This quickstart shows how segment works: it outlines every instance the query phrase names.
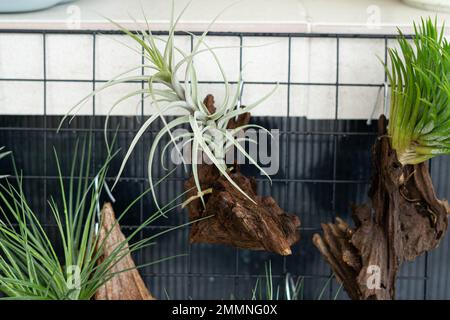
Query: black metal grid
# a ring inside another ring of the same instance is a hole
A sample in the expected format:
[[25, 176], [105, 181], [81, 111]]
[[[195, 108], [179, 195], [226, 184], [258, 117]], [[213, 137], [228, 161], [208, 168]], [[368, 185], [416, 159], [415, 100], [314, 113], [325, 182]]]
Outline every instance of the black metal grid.
[[[187, 231], [183, 230], [171, 238], [161, 240], [161, 253], [177, 254], [182, 251], [190, 253], [186, 259], [178, 259], [158, 267], [144, 269], [142, 273], [153, 291], [162, 299], [166, 289], [171, 298], [228, 298], [232, 296], [239, 298], [250, 297], [255, 280], [264, 274], [264, 262], [271, 258], [275, 278], [280, 279], [288, 272], [305, 278], [305, 293], [307, 298], [314, 298], [332, 273], [311, 243], [311, 237], [314, 232], [320, 231], [319, 222], [328, 221], [337, 215], [348, 218], [348, 201], [364, 202], [369, 176], [370, 147], [375, 137], [375, 125], [368, 126], [362, 121], [338, 120], [339, 86], [383, 87], [383, 84], [357, 83], [341, 83], [339, 77], [340, 38], [384, 39], [385, 63], [387, 58], [387, 42], [391, 35], [258, 33], [221, 33], [211, 32], [210, 35], [239, 37], [241, 46], [245, 37], [279, 37], [288, 38], [288, 80], [279, 84], [287, 86], [288, 116], [283, 118], [271, 117], [257, 118], [253, 120], [269, 127], [281, 129], [281, 172], [274, 177], [274, 186], [270, 189], [265, 179], [258, 179], [259, 187], [263, 193], [272, 194], [282, 207], [301, 216], [302, 222], [302, 240], [294, 249], [294, 256], [286, 258], [260, 252], [251, 252], [220, 246], [199, 245], [189, 246], [187, 239]], [[51, 147], [55, 144], [65, 145], [80, 133], [91, 131], [95, 133], [94, 161], [99, 161], [102, 151], [103, 117], [97, 116], [94, 96], [92, 115], [96, 116], [93, 122], [90, 117], [79, 117], [74, 124], [55, 135], [55, 130], [61, 118], [47, 115], [47, 83], [52, 82], [83, 82], [92, 83], [92, 89], [104, 81], [96, 79], [96, 40], [98, 34], [121, 34], [114, 31], [48, 30], [0, 30], [0, 33], [32, 33], [42, 35], [44, 79], [0, 78], [0, 83], [7, 81], [38, 81], [44, 84], [44, 115], [24, 117], [16, 116], [1, 116], [0, 121], [0, 145], [5, 145], [15, 152], [15, 156], [27, 171], [29, 167], [41, 167], [24, 176], [31, 190], [39, 190], [38, 185], [43, 184], [41, 196], [33, 196], [47, 221], [47, 211], [44, 200], [52, 190], [57, 176], [51, 169]], [[93, 62], [92, 79], [87, 80], [67, 79], [48, 79], [46, 69], [46, 38], [47, 34], [83, 34], [92, 36]], [[294, 37], [336, 39], [336, 80], [331, 83], [291, 82], [291, 42]], [[430, 274], [429, 270], [432, 263], [433, 272], [446, 264], [446, 253], [450, 244], [446, 240], [441, 250], [434, 253], [431, 262], [428, 254], [402, 269], [399, 279], [399, 298], [413, 299], [450, 298], [449, 274]], [[335, 86], [335, 120], [308, 120], [290, 115], [291, 104], [290, 97], [291, 87], [297, 85]], [[133, 166], [136, 172], [127, 172], [120, 181], [128, 187], [118, 190], [117, 199], [126, 206], [128, 196], [135, 196], [146, 187], [146, 149], [160, 124], [155, 124], [145, 136], [129, 166]], [[138, 130], [138, 124], [145, 119], [143, 102], [139, 119], [113, 117], [112, 127], [120, 123], [119, 142], [129, 142], [129, 137]], [[139, 203], [138, 220], [126, 220], [123, 224], [124, 229], [134, 229], [152, 207], [150, 199], [145, 199]], [[180, 170], [176, 176], [168, 179], [169, 186], [160, 193], [163, 198], [166, 191], [182, 191], [182, 182], [186, 177]], [[186, 213], [178, 212], [176, 221], [164, 221], [148, 228], [141, 235], [186, 221]], [[445, 191], [441, 196], [449, 196], [449, 182], [442, 178], [436, 187]], [[449, 163], [445, 158], [440, 158], [438, 168], [434, 175], [442, 175]], [[135, 257], [139, 263], [153, 256], [153, 252], [140, 252]], [[316, 161], [313, 168], [299, 170], [298, 162]], [[333, 282], [324, 298], [332, 298], [337, 290], [337, 284]], [[31, 145], [17, 147], [13, 142], [24, 138], [31, 141]], [[299, 145], [305, 150], [312, 145], [316, 147], [314, 152], [302, 154]], [[360, 166], [360, 173], [351, 174], [355, 166]], [[247, 84], [274, 84], [275, 82], [251, 82]], [[221, 82], [209, 81], [199, 81], [205, 84], [215, 84]], [[33, 146], [33, 142], [43, 146], [43, 151]], [[319, 217], [307, 211], [314, 208]], [[240, 67], [242, 67], [242, 46], [240, 52]], [[436, 290], [435, 285], [440, 284], [442, 289]], [[42, 160], [42, 166], [33, 162]], [[342, 292], [338, 298], [346, 298]], [[351, 152], [353, 159], [346, 157]], [[307, 199], [297, 194], [308, 195]], [[135, 194], [129, 195], [131, 189]], [[178, 252], [172, 252], [175, 247]]]

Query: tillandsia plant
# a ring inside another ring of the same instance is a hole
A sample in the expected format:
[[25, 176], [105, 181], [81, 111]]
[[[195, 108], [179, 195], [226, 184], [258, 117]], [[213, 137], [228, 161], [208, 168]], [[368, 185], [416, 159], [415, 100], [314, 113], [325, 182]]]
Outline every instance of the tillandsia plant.
[[[116, 184], [122, 174], [126, 164], [137, 143], [152, 123], [159, 119], [163, 122], [164, 126], [154, 139], [149, 154], [148, 171], [150, 185], [155, 203], [159, 207], [153, 184], [152, 167], [158, 145], [163, 137], [167, 134], [177, 151], [181, 153], [177, 144], [181, 139], [186, 143], [192, 143], [192, 172], [198, 192], [198, 196], [204, 201], [203, 197], [205, 190], [201, 190], [197, 168], [199, 152], [203, 152], [230, 183], [251, 201], [254, 201], [230, 177], [225, 159], [225, 155], [229, 149], [235, 147], [253, 164], [270, 179], [269, 175], [260, 167], [255, 159], [246, 152], [241, 143], [246, 141], [252, 143], [257, 142], [248, 138], [236, 138], [237, 134], [241, 131], [252, 127], [268, 131], [261, 126], [250, 124], [227, 130], [229, 121], [250, 111], [266, 99], [276, 90], [277, 86], [260, 99], [244, 107], [240, 105], [243, 85], [242, 75], [240, 75], [234, 93], [214, 50], [205, 41], [209, 28], [217, 18], [212, 21], [207, 30], [199, 36], [189, 33], [195, 39], [192, 51], [187, 53], [175, 45], [175, 30], [182, 15], [188, 7], [189, 2], [175, 19], [173, 10], [167, 39], [153, 34], [147, 22], [147, 29], [133, 32], [110, 20], [116, 26], [143, 48], [142, 55], [145, 63], [137, 66], [119, 75], [79, 102], [69, 113], [76, 112], [82, 105], [86, 101], [94, 95], [112, 86], [128, 82], [138, 81], [147, 83], [145, 88], [127, 94], [115, 102], [111, 108], [105, 123], [105, 141], [108, 146], [107, 129], [109, 116], [116, 106], [133, 97], [145, 95], [143, 99], [148, 100], [155, 109], [155, 113], [145, 121], [135, 136], [129, 147], [116, 178]], [[203, 52], [209, 52], [213, 57], [221, 73], [225, 93], [225, 97], [221, 105], [214, 110], [208, 109], [199, 93], [200, 92], [194, 57]], [[191, 132], [176, 136], [172, 135], [172, 130], [183, 125], [188, 125]], [[175, 109], [184, 110], [183, 114], [168, 123], [165, 116]], [[147, 70], [151, 75], [128, 76], [131, 72], [143, 69]], [[178, 52], [182, 57], [180, 61], [174, 61]], [[157, 45], [161, 43], [165, 44], [163, 50]], [[181, 159], [186, 166], [184, 158], [181, 154]], [[184, 68], [184, 80], [181, 74]], [[169, 150], [165, 146], [162, 150]]]
[[[296, 281], [292, 274], [286, 274], [283, 279], [282, 283], [274, 287], [274, 277], [272, 271], [271, 260], [267, 263], [265, 263], [265, 277], [262, 279], [258, 278], [254, 287], [252, 290], [252, 300], [305, 300], [304, 294], [305, 286], [304, 277], [297, 277]], [[326, 281], [324, 285], [318, 290], [317, 295], [313, 300], [322, 300], [326, 291], [330, 286], [330, 284], [334, 276], [330, 276]], [[342, 284], [336, 291], [333, 297], [333, 301], [337, 299], [342, 289]]]
[[[162, 233], [140, 240], [128, 245], [147, 226], [161, 216], [160, 211], [151, 215], [123, 241], [116, 244], [105, 257], [104, 250], [113, 226], [99, 238], [96, 233], [97, 225], [102, 225], [99, 200], [102, 192], [109, 165], [115, 153], [110, 152], [94, 179], [90, 178], [90, 168], [91, 142], [85, 141], [81, 149], [81, 157], [78, 159], [79, 142], [75, 148], [69, 178], [65, 179], [60, 167], [60, 163], [55, 151], [56, 166], [58, 170], [59, 198], [50, 197], [48, 203], [56, 228], [57, 237], [52, 236], [40, 218], [40, 214], [33, 211], [24, 191], [21, 175], [17, 174], [15, 182], [5, 178], [0, 184], [0, 292], [8, 299], [39, 299], [53, 300], [74, 299], [81, 300], [93, 298], [99, 288], [119, 274], [133, 271], [129, 269], [116, 270], [115, 268], [126, 255], [155, 244], [154, 239]], [[148, 191], [140, 195], [121, 213], [116, 222], [120, 221]], [[181, 196], [162, 207], [162, 212], [166, 214], [177, 206], [176, 202], [183, 197]], [[168, 257], [149, 262], [136, 267], [140, 268], [160, 262], [174, 257]]]
[[[159, 119], [164, 126], [155, 137], [149, 150], [148, 171], [150, 187], [156, 206], [160, 209], [154, 186], [152, 169], [158, 146], [165, 136], [170, 138], [160, 155], [161, 165], [169, 145], [173, 145], [186, 169], [186, 162], [179, 148], [178, 143], [190, 144], [192, 177], [187, 183], [187, 189], [197, 189], [187, 195], [185, 204], [188, 208], [191, 221], [213, 215], [215, 218], [194, 225], [190, 235], [191, 242], [225, 243], [251, 249], [265, 249], [286, 255], [291, 253], [290, 246], [299, 239], [298, 230], [300, 223], [296, 216], [285, 214], [272, 198], [262, 198], [257, 196], [254, 182], [238, 173], [238, 166], [227, 167], [225, 156], [230, 149], [236, 149], [252, 164], [270, 179], [269, 175], [259, 165], [256, 159], [246, 151], [242, 144], [257, 142], [249, 138], [237, 136], [245, 129], [254, 128], [263, 130], [271, 135], [269, 131], [257, 124], [249, 124], [250, 112], [274, 92], [277, 86], [253, 103], [243, 106], [240, 99], [244, 85], [241, 72], [234, 91], [215, 52], [216, 48], [208, 46], [206, 39], [209, 29], [218, 17], [212, 20], [205, 32], [198, 36], [187, 32], [193, 38], [193, 47], [191, 52], [185, 52], [175, 45], [175, 31], [182, 14], [188, 9], [189, 3], [176, 18], [172, 9], [168, 38], [164, 38], [153, 34], [147, 21], [144, 30], [132, 32], [111, 21], [140, 47], [143, 63], [115, 77], [81, 101], [66, 116], [63, 121], [80, 108], [82, 104], [94, 95], [108, 88], [127, 82], [143, 82], [144, 88], [127, 94], [113, 104], [105, 122], [105, 142], [109, 144], [107, 137], [108, 120], [113, 109], [119, 104], [135, 96], [149, 102], [155, 111], [142, 125], [133, 139], [123, 160], [116, 179], [116, 184], [122, 174], [126, 163], [140, 139], [152, 124]], [[200, 95], [199, 83], [194, 59], [202, 52], [210, 53], [220, 71], [225, 92], [224, 99], [219, 105], [215, 105], [213, 97], [209, 94], [205, 100]], [[224, 189], [228, 191], [227, 201], [217, 205], [212, 199]], [[177, 135], [173, 134], [174, 129], [181, 126], [188, 126], [189, 132]], [[175, 109], [183, 112], [170, 121], [166, 119], [167, 115]], [[213, 166], [199, 162], [199, 156], [206, 156]], [[144, 70], [144, 75], [136, 76], [129, 76], [129, 72]], [[208, 212], [208, 201], [211, 208], [215, 208], [214, 212]], [[182, 58], [178, 61], [174, 61], [177, 54]]]
[[444, 236], [448, 226], [449, 207], [447, 201], [437, 199], [426, 160], [438, 155], [450, 153], [450, 85], [450, 46], [443, 36], [444, 28], [439, 32], [436, 21], [422, 19], [420, 25], [414, 25], [415, 33], [410, 40], [400, 32], [398, 39], [399, 49], [390, 49], [391, 71], [386, 67], [391, 87], [391, 104], [389, 125], [386, 131], [386, 118], [382, 115], [378, 122], [379, 135], [372, 149], [372, 179], [369, 193], [370, 201], [362, 205], [353, 207], [354, 229], [341, 219], [337, 218], [335, 223], [322, 224], [324, 235], [315, 234], [313, 240], [352, 299], [394, 299], [397, 273], [403, 261], [411, 261], [422, 254], [436, 247]]
[[[11, 154], [10, 150], [9, 152], [3, 151], [5, 147], [0, 147], [0, 160], [6, 157]], [[0, 175], [0, 180], [1, 178], [5, 178], [8, 176], [6, 175]]]
[[389, 80], [391, 87], [391, 98], [388, 134], [391, 140], [392, 148], [396, 150], [398, 159], [402, 165], [421, 163], [437, 155], [450, 154], [450, 45], [444, 37], [444, 25], [439, 32], [437, 24], [430, 19], [422, 20], [420, 25], [414, 25], [415, 35], [410, 42], [401, 32], [398, 41], [400, 49], [390, 49], [389, 54], [391, 62], [391, 69], [388, 73]]

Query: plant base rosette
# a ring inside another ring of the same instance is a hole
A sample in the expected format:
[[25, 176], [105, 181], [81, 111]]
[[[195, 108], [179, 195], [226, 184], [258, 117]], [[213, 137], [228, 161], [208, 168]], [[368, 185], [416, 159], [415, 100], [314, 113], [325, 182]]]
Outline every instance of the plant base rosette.
[[[188, 202], [187, 207], [190, 221], [195, 221], [202, 218], [210, 217], [192, 224], [190, 235], [190, 243], [201, 243], [224, 244], [246, 249], [259, 250], [265, 250], [283, 255], [290, 255], [292, 245], [299, 241], [300, 237], [299, 233], [300, 221], [296, 215], [287, 214], [280, 208], [272, 197], [262, 197], [257, 195], [256, 180], [245, 176], [239, 171], [237, 164], [229, 174], [233, 180], [254, 202], [233, 186], [229, 180], [224, 177], [214, 165], [202, 164], [197, 168], [202, 191], [210, 189], [211, 193], [204, 195], [205, 208], [200, 200], [196, 198], [197, 192], [193, 176], [185, 183], [185, 190], [192, 190], [186, 194], [187, 199], [196, 199]], [[244, 113], [236, 120], [232, 119], [228, 124], [228, 128], [232, 129], [247, 124], [250, 119], [250, 113]], [[208, 95], [204, 102], [210, 112], [214, 113], [214, 100], [212, 95]]]
[[447, 231], [449, 207], [447, 202], [437, 199], [426, 163], [402, 166], [397, 159], [396, 152], [391, 148], [390, 141], [386, 133], [386, 119], [382, 115], [379, 120], [379, 136], [372, 149], [373, 173], [369, 195], [370, 199], [368, 203], [353, 207], [353, 218], [356, 228], [352, 228], [338, 217], [335, 223], [322, 224], [323, 236], [315, 233], [313, 241], [329, 264], [337, 277], [352, 299], [394, 299], [396, 278], [400, 265], [405, 261], [412, 261], [420, 255], [438, 246]]

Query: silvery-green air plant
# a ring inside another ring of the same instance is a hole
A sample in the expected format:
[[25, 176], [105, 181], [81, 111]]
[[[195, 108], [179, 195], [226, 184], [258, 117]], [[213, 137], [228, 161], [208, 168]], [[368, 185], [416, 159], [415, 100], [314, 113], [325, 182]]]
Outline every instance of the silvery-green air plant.
[[[117, 274], [129, 270], [112, 271], [119, 261], [128, 254], [155, 245], [155, 238], [168, 231], [161, 232], [146, 238], [135, 241], [136, 236], [147, 226], [160, 217], [180, 205], [183, 194], [171, 201], [159, 211], [152, 214], [123, 241], [117, 245], [110, 255], [103, 257], [103, 249], [111, 231], [106, 233], [103, 241], [96, 235], [97, 223], [101, 224], [99, 199], [103, 191], [109, 165], [116, 153], [109, 153], [100, 169], [95, 173], [95, 178], [91, 177], [91, 157], [92, 143], [85, 140], [82, 146], [77, 142], [73, 152], [73, 158], [69, 171], [63, 174], [56, 151], [55, 156], [59, 187], [56, 198], [50, 196], [48, 204], [50, 218], [43, 218], [43, 212], [35, 212], [24, 191], [22, 175], [16, 171], [16, 177], [0, 180], [0, 294], [5, 295], [4, 299], [63, 300], [90, 300], [99, 288]], [[132, 210], [142, 197], [149, 193], [149, 189], [134, 200], [118, 216], [117, 223]], [[173, 258], [173, 256], [140, 264], [137, 269]], [[49, 223], [55, 223], [55, 228], [49, 229], [45, 226]], [[125, 249], [129, 242], [129, 251]], [[183, 227], [182, 225], [171, 229]]]
[[[128, 159], [139, 140], [153, 122], [160, 118], [165, 127], [155, 136], [149, 152], [148, 169], [149, 179], [153, 197], [157, 207], [159, 208], [152, 180], [152, 167], [158, 144], [165, 135], [169, 136], [170, 140], [163, 150], [169, 145], [173, 144], [177, 152], [181, 152], [176, 144], [182, 139], [186, 143], [190, 143], [192, 147], [191, 157], [192, 171], [198, 193], [204, 205], [203, 195], [197, 171], [198, 155], [203, 152], [232, 185], [253, 201], [231, 178], [225, 160], [226, 151], [234, 147], [240, 152], [255, 166], [270, 179], [268, 175], [244, 149], [242, 143], [257, 143], [253, 139], [236, 137], [243, 130], [251, 127], [269, 131], [257, 125], [245, 125], [233, 130], [227, 130], [227, 125], [229, 121], [244, 113], [249, 112], [266, 99], [276, 90], [277, 86], [258, 100], [243, 107], [241, 103], [241, 97], [243, 86], [242, 73], [240, 73], [238, 82], [234, 91], [215, 52], [225, 47], [213, 48], [207, 45], [206, 38], [208, 31], [218, 17], [212, 20], [206, 31], [199, 35], [188, 33], [193, 39], [193, 49], [189, 52], [185, 52], [175, 45], [175, 30], [182, 15], [188, 8], [188, 3], [177, 17], [172, 13], [168, 37], [161, 37], [153, 34], [147, 21], [145, 30], [132, 32], [111, 21], [142, 48], [143, 63], [119, 75], [108, 82], [81, 101], [66, 115], [65, 120], [71, 113], [72, 119], [82, 104], [94, 95], [103, 90], [116, 85], [132, 81], [145, 83], [145, 88], [127, 94], [114, 103], [110, 112], [119, 104], [135, 96], [142, 97], [154, 107], [155, 113], [146, 120], [134, 137], [122, 163], [116, 179], [116, 183], [121, 175]], [[196, 68], [194, 64], [194, 57], [203, 52], [209, 52], [214, 59], [221, 74], [224, 86], [225, 94], [223, 101], [217, 105], [215, 113], [210, 113], [203, 102], [203, 98], [200, 94]], [[176, 136], [172, 135], [172, 130], [183, 125], [189, 125], [190, 132]], [[174, 110], [183, 110], [182, 114], [167, 122], [165, 115]], [[149, 71], [152, 75], [129, 76], [129, 73], [142, 69]], [[108, 145], [106, 132], [108, 124], [108, 115], [105, 124], [105, 140]], [[164, 44], [164, 50], [158, 48], [157, 42]], [[179, 61], [174, 61], [177, 53], [182, 56]], [[184, 81], [179, 79], [184, 68]], [[181, 155], [186, 170], [187, 166], [182, 155]], [[161, 156], [163, 160], [164, 150]]]
[[387, 71], [391, 87], [391, 98], [388, 134], [391, 139], [392, 148], [396, 150], [398, 159], [402, 165], [418, 164], [438, 155], [450, 154], [450, 45], [444, 37], [444, 27], [439, 31], [437, 25], [437, 19], [433, 22], [429, 17], [418, 25], [414, 24], [415, 33], [411, 41], [401, 33], [398, 39], [399, 49], [390, 49], [389, 54], [391, 61], [391, 69]]

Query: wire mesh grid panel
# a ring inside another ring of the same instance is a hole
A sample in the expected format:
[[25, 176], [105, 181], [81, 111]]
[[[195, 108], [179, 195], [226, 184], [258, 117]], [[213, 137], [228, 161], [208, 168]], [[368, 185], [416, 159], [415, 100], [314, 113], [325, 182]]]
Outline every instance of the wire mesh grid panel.
[[[320, 223], [330, 221], [337, 215], [350, 220], [350, 203], [365, 202], [370, 176], [370, 148], [376, 136], [376, 120], [368, 126], [366, 118], [375, 117], [383, 111], [381, 104], [373, 110], [378, 96], [385, 88], [386, 75], [376, 56], [387, 62], [387, 49], [391, 44], [392, 36], [379, 35], [212, 33], [208, 39], [219, 46], [225, 43], [231, 49], [224, 54], [231, 62], [224, 67], [233, 75], [244, 69], [244, 103], [278, 83], [278, 92], [253, 115], [252, 122], [280, 131], [279, 146], [279, 170], [273, 177], [272, 185], [251, 166], [243, 166], [244, 173], [256, 176], [260, 194], [273, 196], [282, 208], [299, 216], [302, 222], [300, 242], [294, 246], [292, 256], [284, 257], [265, 252], [244, 250], [219, 245], [189, 244], [187, 227], [168, 232], [159, 237], [156, 246], [137, 252], [135, 258], [138, 264], [184, 253], [188, 255], [143, 268], [141, 272], [151, 291], [159, 298], [181, 299], [185, 298], [206, 299], [251, 298], [256, 281], [265, 276], [265, 264], [270, 261], [275, 282], [282, 285], [287, 273], [304, 279], [304, 298], [315, 299], [321, 292], [324, 299], [347, 299], [334, 280], [329, 283], [331, 271], [311, 241], [312, 235], [320, 230]], [[124, 42], [117, 32], [61, 31], [0, 31], [0, 45], [18, 40], [36, 41], [37, 52], [27, 55], [29, 67], [15, 72], [6, 57], [1, 63], [0, 86], [1, 95], [0, 144], [13, 151], [17, 166], [23, 169], [25, 186], [31, 203], [50, 229], [54, 226], [45, 201], [53, 193], [57, 193], [57, 173], [52, 151], [54, 146], [63, 161], [70, 159], [76, 139], [91, 132], [93, 137], [93, 167], [97, 169], [106, 153], [103, 128], [107, 111], [116, 95], [131, 88], [143, 88], [143, 82], [129, 82], [115, 92], [93, 97], [72, 122], [56, 132], [65, 111], [80, 98], [99, 87], [113, 76], [108, 66], [116, 64], [125, 69], [143, 62], [138, 54], [132, 61], [116, 47], [109, 47], [108, 41], [115, 37]], [[450, 249], [447, 237], [439, 248], [404, 266], [400, 272], [397, 297], [401, 299], [450, 299], [450, 274], [445, 266]], [[120, 212], [138, 195], [148, 188], [148, 150], [162, 123], [153, 123], [135, 149], [115, 190], [115, 211]], [[109, 121], [109, 136], [117, 132], [117, 146], [122, 149], [111, 165], [109, 181], [113, 183], [126, 149], [140, 126], [149, 116], [148, 106], [138, 99], [115, 111]], [[180, 165], [173, 174], [157, 187], [156, 193], [162, 204], [183, 192], [187, 174]], [[156, 209], [151, 196], [144, 196], [121, 223], [126, 234], [134, 230]], [[432, 161], [431, 170], [439, 197], [450, 197], [450, 183], [446, 173], [450, 165], [448, 158], [442, 157]], [[140, 237], [151, 235], [188, 222], [187, 212], [178, 208], [166, 218], [161, 218], [141, 232]], [[220, 81], [207, 58], [195, 60], [203, 72], [199, 77], [204, 93], [211, 93], [220, 98]], [[187, 51], [193, 46], [194, 38], [180, 33], [176, 38]], [[156, 163], [152, 169], [156, 180], [167, 173]], [[2, 163], [1, 173], [12, 171], [11, 166]], [[275, 43], [274, 47], [265, 50], [264, 42]], [[60, 43], [69, 43], [64, 50], [60, 50]], [[230, 77], [230, 83], [235, 84], [237, 79]], [[361, 52], [357, 60], [353, 52]], [[77, 55], [77, 46], [84, 47]], [[137, 72], [146, 74], [142, 67]]]

